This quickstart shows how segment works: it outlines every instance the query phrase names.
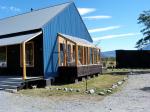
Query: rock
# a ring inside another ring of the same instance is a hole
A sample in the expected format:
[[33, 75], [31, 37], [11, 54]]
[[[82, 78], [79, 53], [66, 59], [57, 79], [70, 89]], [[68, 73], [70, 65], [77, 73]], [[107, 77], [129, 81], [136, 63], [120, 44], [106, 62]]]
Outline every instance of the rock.
[[99, 92], [98, 95], [105, 95], [105, 93], [103, 92]]
[[47, 86], [44, 88], [49, 90], [51, 88]]
[[68, 88], [64, 88], [64, 91], [68, 91]]
[[112, 85], [112, 89], [114, 89], [118, 87], [118, 85], [114, 84]]
[[104, 89], [102, 90], [105, 92], [108, 90]]
[[32, 87], [31, 85], [32, 89], [36, 89], [37, 87], [37, 85], [32, 85]]
[[107, 90], [107, 93], [112, 93], [112, 91], [111, 90]]
[[131, 76], [133, 73], [134, 72], [130, 72]]
[[19, 92], [16, 90], [18, 89], [5, 89], [6, 92], [15, 93]]
[[71, 92], [74, 90], [71, 88], [68, 90]]
[[60, 88], [58, 88], [58, 90], [63, 90]]
[[19, 90], [16, 89], [12, 90], [12, 93], [17, 93], [18, 91]]
[[122, 85], [123, 83], [123, 81], [121, 81], [117, 82], [118, 85]]
[[76, 92], [80, 92], [80, 89], [77, 89]]
[[128, 78], [125, 77], [123, 80], [124, 81], [126, 81]]
[[90, 91], [86, 91], [84, 92], [88, 94], [89, 92]]
[[108, 89], [112, 91], [113, 89], [114, 88], [110, 88]]
[[93, 90], [92, 88], [91, 91], [90, 89], [88, 93], [90, 94], [94, 94], [95, 92], [94, 88]]
[[49, 88], [49, 90], [53, 90], [53, 88]]

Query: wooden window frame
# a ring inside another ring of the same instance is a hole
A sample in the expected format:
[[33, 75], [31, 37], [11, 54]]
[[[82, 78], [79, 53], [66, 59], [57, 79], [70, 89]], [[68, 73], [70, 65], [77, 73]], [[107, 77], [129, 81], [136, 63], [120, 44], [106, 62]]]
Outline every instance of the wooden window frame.
[[[33, 49], [33, 58], [32, 56], [33, 61], [32, 59], [33, 63], [32, 65], [27, 65], [26, 63], [26, 67], [34, 67], [35, 66], [34, 59], [35, 61], [34, 56], [35, 56], [34, 52], [35, 54], [34, 49], [34, 42], [32, 41], [25, 43], [25, 47], [27, 44], [31, 44]], [[23, 67], [23, 59], [22, 61], [23, 58], [22, 57], [23, 53], [22, 48], [22, 44], [20, 44], [20, 67]], [[26, 60], [26, 62], [27, 62], [27, 61]]]
[[6, 58], [5, 56], [6, 60], [6, 67], [4, 67], [0, 66], [0, 68], [7, 68], [7, 61], [8, 63], [7, 56], [7, 46], [3, 46], [3, 47], [0, 47], [1, 48], [5, 47], [4, 48], [6, 49]]
[[[67, 66], [67, 52], [68, 49], [66, 49], [69, 44], [70, 46], [71, 44], [71, 55], [73, 56], [70, 56], [74, 59], [75, 58], [75, 66], [78, 66], [79, 54], [79, 47], [81, 47], [81, 60], [80, 60], [82, 65], [88, 65], [97, 64], [100, 59], [99, 53], [95, 53], [97, 49], [100, 53], [100, 49], [99, 48], [86, 45], [82, 45], [79, 43], [77, 43], [69, 39], [65, 38], [65, 37], [58, 34], [58, 60], [59, 66], [61, 66], [60, 61], [60, 43], [61, 43], [65, 44], [66, 50], [65, 51], [66, 53], [63, 54], [65, 54], [64, 57], [65, 55], [64, 61], [64, 65], [62, 66]], [[75, 57], [74, 56], [75, 54]]]

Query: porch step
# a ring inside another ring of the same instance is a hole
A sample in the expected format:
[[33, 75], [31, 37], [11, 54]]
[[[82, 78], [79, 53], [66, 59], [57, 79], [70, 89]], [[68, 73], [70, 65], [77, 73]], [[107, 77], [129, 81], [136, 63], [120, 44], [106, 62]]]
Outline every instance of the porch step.
[[6, 84], [7, 85], [19, 85], [24, 83], [20, 81], [21, 82], [11, 81], [0, 81], [0, 85]]
[[17, 89], [18, 86], [16, 85], [0, 85], [0, 88], [3, 89]]
[[9, 90], [8, 91], [10, 90], [13, 91], [11, 90], [16, 91], [18, 90], [24, 86], [24, 84], [22, 80], [18, 78], [13, 78], [5, 77], [1, 77], [0, 80], [0, 90], [7, 90], [5, 91]]

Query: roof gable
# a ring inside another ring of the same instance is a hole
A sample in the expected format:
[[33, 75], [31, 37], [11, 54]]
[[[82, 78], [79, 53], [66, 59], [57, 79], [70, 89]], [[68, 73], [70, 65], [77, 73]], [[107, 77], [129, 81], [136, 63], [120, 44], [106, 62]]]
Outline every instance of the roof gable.
[[70, 2], [68, 3], [67, 3], [51, 7], [38, 10], [36, 10], [32, 12], [27, 13], [15, 16], [0, 20], [0, 35], [4, 35], [20, 32], [27, 31], [35, 29], [39, 29], [43, 27], [42, 26], [52, 19], [58, 14], [71, 4]]

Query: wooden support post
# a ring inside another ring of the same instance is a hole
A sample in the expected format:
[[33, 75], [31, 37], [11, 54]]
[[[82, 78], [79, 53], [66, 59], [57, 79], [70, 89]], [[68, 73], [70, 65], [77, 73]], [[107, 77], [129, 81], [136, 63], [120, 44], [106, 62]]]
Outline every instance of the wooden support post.
[[67, 40], [65, 40], [65, 44], [64, 57], [64, 66], [68, 65], [67, 64]]
[[68, 50], [67, 52], [68, 48], [68, 45], [67, 47], [68, 43], [66, 39], [65, 42], [65, 66], [67, 66], [67, 60], [68, 52], [67, 54]]
[[94, 64], [94, 54], [95, 56], [94, 52], [94, 48], [92, 48], [92, 64]]
[[22, 60], [23, 64], [23, 80], [26, 80], [27, 76], [26, 75], [26, 54], [25, 45], [25, 41], [22, 45], [22, 54], [23, 52], [22, 56], [23, 60], [22, 58], [23, 62]]
[[73, 62], [73, 56], [74, 58], [73, 53], [73, 44], [71, 44], [71, 62]]
[[84, 62], [86, 66], [87, 64], [87, 49], [88, 48], [84, 47], [84, 54], [85, 58], [84, 56]]
[[87, 51], [87, 55], [88, 53], [87, 58], [88, 59], [87, 64], [90, 64], [90, 48], [88, 46]]
[[84, 51], [84, 45], [82, 48], [82, 65], [86, 64], [84, 62], [85, 59], [83, 58], [85, 58]]
[[101, 57], [100, 52], [101, 52], [99, 48], [99, 52], [98, 56], [99, 54], [98, 58], [99, 57], [98, 61], [100, 62], [101, 61]]
[[60, 65], [60, 43], [59, 38], [61, 37], [58, 37], [58, 65]]
[[96, 49], [96, 56], [97, 54], [96, 58], [97, 56], [96, 63], [100, 62], [99, 61], [99, 49]]
[[75, 65], [78, 66], [78, 46], [79, 45], [75, 44]]

